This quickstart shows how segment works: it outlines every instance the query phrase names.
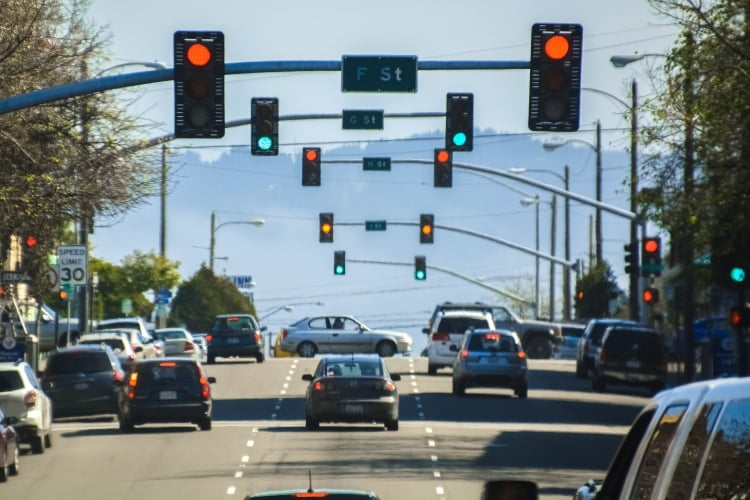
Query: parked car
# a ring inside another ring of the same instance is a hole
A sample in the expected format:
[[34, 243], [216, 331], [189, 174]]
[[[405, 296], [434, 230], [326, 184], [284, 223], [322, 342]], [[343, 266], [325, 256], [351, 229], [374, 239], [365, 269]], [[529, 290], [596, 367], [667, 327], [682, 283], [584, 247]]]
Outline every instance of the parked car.
[[511, 388], [519, 398], [525, 399], [528, 394], [528, 373], [527, 358], [517, 334], [508, 330], [472, 329], [465, 334], [460, 346], [456, 349], [458, 353], [453, 365], [452, 391], [454, 395], [464, 395], [467, 388], [480, 387], [503, 388]]
[[399, 374], [390, 374], [382, 357], [374, 354], [350, 354], [348, 355], [327, 355], [321, 356], [314, 373], [302, 375], [302, 379], [309, 382], [305, 398], [305, 421], [307, 430], [317, 430], [322, 422], [380, 422], [391, 432], [399, 429], [399, 395], [395, 382], [401, 379]]
[[17, 434], [19, 443], [30, 444], [32, 453], [37, 454], [41, 453], [52, 445], [52, 403], [48, 396], [44, 393], [33, 369], [26, 361], [0, 363], [0, 408], [7, 417], [12, 417], [16, 419], [14, 427]]
[[196, 360], [185, 357], [169, 357], [165, 358], [145, 360], [132, 365], [121, 385], [122, 395], [119, 406], [118, 417], [120, 429], [124, 432], [131, 432], [135, 426], [147, 423], [159, 423], [182, 422], [197, 424], [201, 430], [210, 430], [212, 426], [212, 401], [210, 384], [217, 382], [215, 377], [208, 377], [200, 363]]
[[667, 375], [667, 351], [666, 346], [660, 334], [655, 330], [651, 328], [620, 324], [608, 327], [604, 334], [595, 361], [592, 379], [592, 385], [595, 391], [603, 392], [607, 385], [622, 385], [644, 387], [650, 390], [654, 394], [664, 389]]
[[48, 356], [45, 369], [41, 378], [41, 386], [52, 402], [53, 418], [107, 414], [116, 414], [118, 410], [118, 397], [120, 384], [124, 377], [124, 372], [117, 357], [108, 345], [78, 345], [56, 350]]
[[428, 374], [435, 375], [438, 369], [446, 367], [452, 367], [458, 352], [458, 348], [464, 337], [465, 332], [471, 329], [494, 329], [495, 325], [490, 311], [452, 309], [442, 313], [433, 321], [431, 330], [423, 329], [423, 333], [429, 334], [427, 347], [428, 367]]
[[164, 342], [164, 356], [183, 356], [192, 358], [200, 362], [203, 355], [200, 348], [192, 334], [187, 330], [183, 328], [164, 328], [154, 330], [153, 336], [158, 339]]
[[584, 331], [578, 342], [576, 352], [576, 376], [583, 378], [588, 377], [589, 373], [594, 367], [594, 362], [599, 349], [604, 332], [610, 326], [619, 324], [638, 325], [638, 323], [634, 321], [616, 318], [595, 318], [589, 320], [586, 324]]
[[318, 354], [375, 353], [382, 357], [390, 357], [396, 354], [408, 355], [412, 349], [413, 342], [411, 337], [408, 333], [386, 330], [372, 329], [352, 316], [318, 316], [303, 318], [281, 330], [281, 349], [290, 353], [296, 353], [303, 357], [313, 357]]
[[124, 371], [129, 364], [141, 359], [145, 359], [146, 353], [141, 345], [136, 345], [137, 353], [131, 344], [130, 339], [130, 334], [123, 331], [111, 330], [113, 331], [91, 332], [84, 333], [78, 340], [78, 345], [91, 345], [104, 344], [109, 346], [113, 351], [118, 359]]
[[18, 474], [20, 470], [20, 453], [18, 443], [18, 437], [13, 425], [17, 424], [17, 418], [10, 416], [6, 416], [0, 408], [0, 482], [6, 482], [9, 476]]
[[207, 334], [207, 364], [215, 363], [217, 357], [248, 357], [255, 358], [256, 362], [261, 363], [265, 360], [263, 332], [267, 327], [260, 327], [255, 317], [250, 314], [243, 313], [239, 314], [224, 314], [216, 316], [212, 323]]

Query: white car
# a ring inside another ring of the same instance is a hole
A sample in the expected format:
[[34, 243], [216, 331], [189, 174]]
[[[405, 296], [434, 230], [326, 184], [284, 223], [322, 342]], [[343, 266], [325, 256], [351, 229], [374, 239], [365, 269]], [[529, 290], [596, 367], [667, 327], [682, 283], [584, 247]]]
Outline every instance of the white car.
[[445, 367], [452, 367], [455, 360], [465, 332], [470, 329], [482, 329], [495, 330], [495, 324], [491, 313], [474, 310], [446, 310], [438, 315], [432, 323], [432, 328], [425, 328], [422, 332], [429, 335], [427, 348], [428, 366], [428, 374], [432, 375], [436, 374], [438, 369]]
[[128, 333], [119, 331], [92, 332], [85, 333], [78, 339], [78, 344], [104, 344], [109, 346], [113, 351], [120, 362], [121, 366], [124, 370], [134, 361], [145, 358], [146, 354], [142, 347], [138, 347], [137, 353], [130, 341], [130, 336]]
[[21, 361], [0, 363], [0, 408], [6, 417], [14, 417], [19, 421], [13, 425], [19, 437], [19, 442], [30, 444], [33, 453], [39, 454], [51, 446], [52, 402], [43, 391], [34, 371], [28, 363]]
[[199, 345], [189, 331], [183, 328], [165, 328], [153, 330], [154, 337], [164, 342], [164, 356], [178, 356], [189, 357], [198, 361], [202, 361], [203, 357], [203, 353]]

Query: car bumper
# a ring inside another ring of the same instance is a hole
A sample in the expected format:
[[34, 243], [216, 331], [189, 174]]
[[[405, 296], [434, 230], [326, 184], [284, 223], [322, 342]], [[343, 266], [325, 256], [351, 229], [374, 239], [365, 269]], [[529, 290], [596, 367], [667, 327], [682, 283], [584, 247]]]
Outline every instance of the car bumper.
[[195, 422], [211, 416], [212, 408], [212, 403], [203, 401], [205, 402], [189, 402], [177, 403], [169, 405], [159, 404], [145, 404], [141, 403], [128, 405], [122, 409], [121, 416], [130, 420], [133, 424], [153, 422], [157, 423], [176, 422]]
[[343, 400], [317, 401], [309, 406], [309, 416], [321, 422], [368, 422], [375, 421], [382, 422], [398, 420], [399, 416], [398, 402], [397, 397], [385, 397], [375, 400], [371, 399], [361, 400]]
[[55, 418], [61, 417], [80, 416], [117, 413], [118, 409], [117, 397], [113, 395], [109, 397], [98, 397], [86, 399], [74, 400], [68, 400], [52, 399], [53, 414]]
[[263, 354], [264, 350], [262, 345], [243, 346], [239, 345], [228, 345], [224, 346], [209, 346], [207, 353], [208, 357], [227, 357], [231, 356], [244, 357], [254, 357], [258, 355]]

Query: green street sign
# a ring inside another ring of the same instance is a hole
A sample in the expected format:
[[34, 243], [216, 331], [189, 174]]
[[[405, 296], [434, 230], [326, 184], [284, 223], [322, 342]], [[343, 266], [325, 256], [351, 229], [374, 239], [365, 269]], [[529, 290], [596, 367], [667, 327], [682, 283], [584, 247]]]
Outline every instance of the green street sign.
[[409, 92], [413, 93], [417, 91], [417, 56], [342, 56], [342, 92]]
[[348, 129], [371, 130], [383, 130], [384, 126], [384, 110], [343, 110], [342, 115], [342, 128], [346, 130]]
[[368, 231], [386, 231], [387, 222], [384, 220], [378, 220], [376, 221], [365, 221], [365, 229]]
[[364, 157], [363, 160], [363, 171], [391, 171], [391, 159], [388, 157]]

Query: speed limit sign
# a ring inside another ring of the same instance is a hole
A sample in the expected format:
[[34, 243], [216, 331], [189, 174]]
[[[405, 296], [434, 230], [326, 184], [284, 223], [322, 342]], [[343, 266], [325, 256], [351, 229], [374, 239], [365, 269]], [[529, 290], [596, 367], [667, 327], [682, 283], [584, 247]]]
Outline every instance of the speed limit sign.
[[61, 285], [85, 285], [87, 282], [87, 249], [85, 245], [68, 245], [58, 247], [58, 264], [60, 273], [59, 280]]

